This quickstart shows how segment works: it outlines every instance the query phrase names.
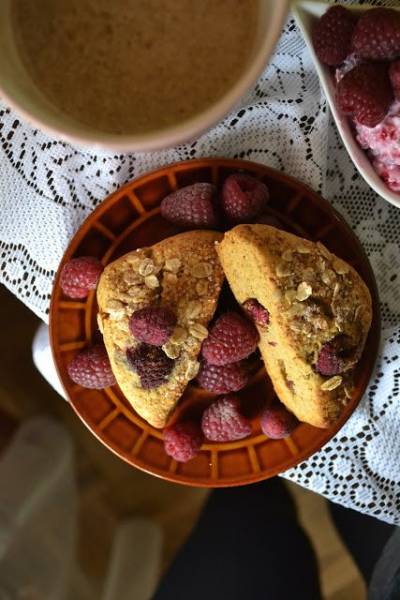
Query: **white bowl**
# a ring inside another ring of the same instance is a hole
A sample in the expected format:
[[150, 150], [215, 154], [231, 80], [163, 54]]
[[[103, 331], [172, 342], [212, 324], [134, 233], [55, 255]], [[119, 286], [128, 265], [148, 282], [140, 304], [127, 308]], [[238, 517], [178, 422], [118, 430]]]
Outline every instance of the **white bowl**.
[[[358, 144], [353, 133], [349, 120], [338, 108], [335, 101], [335, 83], [329, 68], [321, 63], [315, 53], [311, 38], [312, 27], [315, 20], [327, 11], [330, 5], [326, 2], [306, 0], [298, 0], [292, 7], [292, 11], [301, 30], [312, 57], [335, 122], [344, 144], [354, 164], [361, 175], [371, 188], [384, 199], [395, 206], [400, 207], [400, 195], [391, 191], [375, 171], [366, 153]], [[367, 5], [349, 5], [345, 7], [359, 13], [374, 7]]]
[[259, 4], [258, 30], [254, 44], [254, 48], [247, 67], [233, 87], [229, 89], [223, 97], [203, 112], [175, 126], [138, 135], [113, 135], [83, 125], [64, 115], [51, 105], [35, 86], [20, 61], [14, 40], [11, 22], [11, 5], [13, 0], [0, 0], [0, 97], [26, 120], [53, 136], [85, 146], [118, 152], [141, 151], [151, 151], [169, 147], [194, 139], [222, 119], [240, 100], [261, 74], [270, 55], [279, 37], [288, 9], [289, 0], [258, 0]]

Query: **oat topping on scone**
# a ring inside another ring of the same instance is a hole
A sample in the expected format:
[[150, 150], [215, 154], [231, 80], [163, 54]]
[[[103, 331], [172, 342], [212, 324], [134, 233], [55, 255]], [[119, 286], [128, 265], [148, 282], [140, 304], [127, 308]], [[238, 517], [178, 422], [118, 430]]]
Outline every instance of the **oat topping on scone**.
[[281, 254], [276, 251], [277, 266], [275, 272], [275, 284], [282, 293], [282, 310], [288, 317], [288, 334], [295, 338], [306, 360], [313, 364], [317, 361], [319, 352], [323, 344], [340, 335], [344, 335], [351, 340], [354, 347], [354, 356], [348, 351], [348, 359], [343, 364], [343, 371], [352, 367], [358, 358], [356, 351], [361, 334], [362, 299], [358, 297], [359, 291], [354, 288], [354, 276], [343, 262], [336, 259], [319, 242], [313, 252], [303, 245], [287, 250]]
[[[151, 249], [140, 249], [125, 262], [120, 264], [109, 277], [109, 285], [114, 291], [113, 297], [108, 302], [104, 309], [104, 318], [121, 321], [121, 331], [129, 335], [129, 320], [135, 312], [147, 307], [161, 305], [165, 306], [184, 305], [184, 310], [178, 310], [178, 318], [176, 328], [169, 342], [162, 346], [165, 353], [171, 359], [189, 360], [193, 352], [193, 348], [206, 338], [208, 334], [207, 328], [196, 320], [201, 317], [203, 306], [198, 296], [205, 296], [204, 292], [212, 289], [212, 274], [215, 267], [215, 263], [198, 260], [195, 256], [187, 256], [184, 262], [178, 257], [166, 257], [162, 254], [155, 257]], [[190, 279], [194, 279], [183, 296], [175, 297], [174, 288], [180, 277], [185, 277], [189, 283]], [[120, 341], [116, 338], [115, 345], [120, 349]], [[138, 342], [134, 340], [133, 345]]]

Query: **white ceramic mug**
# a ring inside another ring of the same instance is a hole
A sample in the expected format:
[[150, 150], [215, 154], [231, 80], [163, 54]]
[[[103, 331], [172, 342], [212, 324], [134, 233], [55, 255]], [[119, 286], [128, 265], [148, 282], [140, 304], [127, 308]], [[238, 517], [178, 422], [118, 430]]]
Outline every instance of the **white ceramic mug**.
[[32, 81], [19, 58], [14, 39], [11, 15], [11, 5], [13, 0], [0, 0], [0, 97], [25, 120], [54, 137], [63, 139], [72, 143], [97, 149], [114, 151], [119, 153], [134, 151], [151, 151], [169, 147], [194, 139], [219, 121], [233, 108], [261, 74], [280, 34], [283, 23], [288, 11], [288, 0], [259, 0], [258, 26], [252, 54], [247, 67], [235, 83], [220, 99], [200, 113], [180, 123], [161, 130], [156, 130], [138, 134], [111, 134], [80, 123], [65, 115], [49, 102]]

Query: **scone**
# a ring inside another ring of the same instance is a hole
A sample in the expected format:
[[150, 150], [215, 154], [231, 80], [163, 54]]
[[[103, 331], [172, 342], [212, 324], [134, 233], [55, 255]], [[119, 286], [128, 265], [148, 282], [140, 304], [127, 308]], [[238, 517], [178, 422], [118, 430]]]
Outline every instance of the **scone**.
[[351, 370], [361, 356], [372, 320], [372, 302], [368, 289], [354, 269], [331, 253], [320, 242], [314, 243], [269, 226], [268, 225], [238, 225], [226, 233], [217, 250], [226, 277], [237, 300], [255, 320], [260, 336], [259, 346], [266, 368], [278, 397], [298, 419], [318, 427], [328, 427], [336, 419], [351, 393]]
[[[199, 368], [197, 359], [203, 339], [207, 336], [207, 324], [214, 314], [224, 276], [215, 249], [215, 242], [222, 238], [221, 234], [211, 231], [189, 231], [164, 240], [151, 247], [136, 250], [123, 256], [107, 266], [100, 278], [97, 293], [99, 327], [103, 334], [105, 344], [118, 385], [137, 413], [155, 427], [162, 428], [190, 380], [196, 376]], [[162, 307], [174, 316], [175, 321], [171, 336], [162, 347], [152, 346], [138, 341], [131, 332], [130, 320], [133, 313], [145, 307]]]

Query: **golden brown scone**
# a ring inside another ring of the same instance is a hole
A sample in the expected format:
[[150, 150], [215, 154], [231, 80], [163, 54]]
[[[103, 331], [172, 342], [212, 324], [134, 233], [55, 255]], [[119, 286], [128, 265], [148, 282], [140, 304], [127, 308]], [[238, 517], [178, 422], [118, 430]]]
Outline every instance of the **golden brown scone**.
[[[214, 314], [224, 276], [215, 249], [215, 242], [222, 238], [222, 234], [211, 231], [189, 231], [164, 240], [153, 246], [128, 253], [107, 266], [100, 279], [97, 292], [99, 325], [116, 379], [122, 391], [137, 413], [155, 427], [162, 428], [183, 393], [188, 382], [196, 376], [199, 366], [197, 359], [202, 341], [207, 335], [205, 328]], [[129, 318], [134, 311], [145, 306], [166, 306], [173, 311], [177, 318], [177, 325], [170, 340], [162, 347], [165, 354], [174, 361], [173, 369], [163, 384], [152, 389], [143, 389], [138, 374], [132, 370], [126, 355], [127, 349], [136, 347], [139, 343], [129, 331]]]
[[[226, 233], [217, 250], [226, 277], [239, 304], [254, 298], [269, 311], [269, 326], [257, 326], [260, 334], [260, 349], [268, 373], [279, 398], [300, 420], [318, 427], [328, 427], [337, 417], [351, 390], [351, 370], [361, 355], [372, 320], [372, 306], [370, 294], [365, 284], [353, 268], [332, 254], [320, 243], [314, 243], [266, 225], [240, 225]], [[317, 372], [317, 366], [331, 372], [324, 376]], [[335, 368], [335, 360], [331, 355], [333, 351], [341, 366]]]

